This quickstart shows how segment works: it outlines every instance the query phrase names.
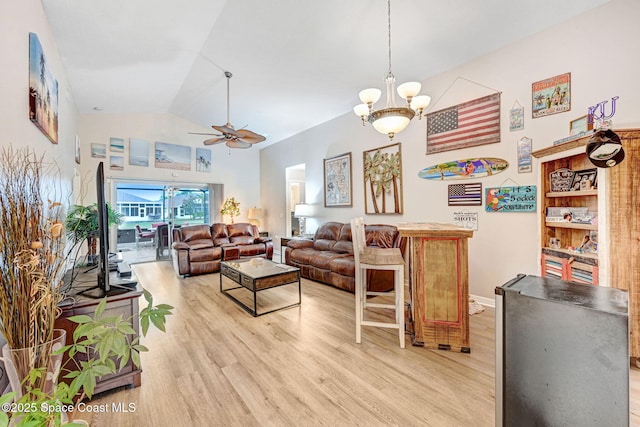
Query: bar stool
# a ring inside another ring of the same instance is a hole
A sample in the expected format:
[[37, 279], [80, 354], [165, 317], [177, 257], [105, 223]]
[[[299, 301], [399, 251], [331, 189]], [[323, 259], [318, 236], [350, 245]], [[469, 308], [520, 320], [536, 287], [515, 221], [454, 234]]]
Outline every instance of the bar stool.
[[[366, 247], [365, 227], [362, 216], [351, 220], [351, 228], [355, 267], [356, 323], [356, 343], [361, 343], [362, 326], [368, 326], [398, 329], [400, 347], [405, 349], [404, 326], [404, 273], [405, 263], [399, 248], [372, 248]], [[388, 295], [392, 292], [375, 292], [367, 290], [366, 273], [367, 269], [378, 270], [392, 270], [394, 274], [394, 284], [395, 304], [387, 304], [367, 302], [367, 297]], [[364, 316], [366, 307], [389, 309], [395, 309], [395, 322], [381, 322], [365, 320]]]

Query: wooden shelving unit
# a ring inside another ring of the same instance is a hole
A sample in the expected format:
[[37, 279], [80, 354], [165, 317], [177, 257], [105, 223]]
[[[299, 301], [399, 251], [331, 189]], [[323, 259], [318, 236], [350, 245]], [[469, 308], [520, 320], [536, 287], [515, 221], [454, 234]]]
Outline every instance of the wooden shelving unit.
[[[579, 248], [585, 237], [598, 230], [597, 222], [592, 224], [569, 222], [546, 222], [547, 207], [586, 207], [589, 211], [597, 214], [598, 208], [598, 189], [592, 189], [577, 191], [551, 192], [550, 174], [556, 170], [566, 168], [574, 171], [595, 168], [588, 159], [584, 149], [580, 149], [588, 142], [589, 137], [584, 137], [566, 144], [546, 148], [532, 153], [533, 156], [540, 159], [540, 179], [541, 207], [540, 211], [541, 231], [541, 275], [576, 281], [582, 283], [599, 284], [599, 260], [597, 254], [585, 254], [573, 252], [568, 247]], [[552, 238], [560, 239], [561, 249], [550, 248], [549, 243]], [[575, 258], [579, 258], [585, 262], [577, 262]]]

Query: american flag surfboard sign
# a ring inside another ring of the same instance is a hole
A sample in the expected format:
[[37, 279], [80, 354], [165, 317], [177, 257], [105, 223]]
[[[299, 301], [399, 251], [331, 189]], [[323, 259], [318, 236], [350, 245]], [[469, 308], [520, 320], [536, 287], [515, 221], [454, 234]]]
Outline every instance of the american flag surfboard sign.
[[500, 92], [499, 92], [427, 114], [427, 149], [426, 154], [430, 154], [475, 146], [500, 142]]

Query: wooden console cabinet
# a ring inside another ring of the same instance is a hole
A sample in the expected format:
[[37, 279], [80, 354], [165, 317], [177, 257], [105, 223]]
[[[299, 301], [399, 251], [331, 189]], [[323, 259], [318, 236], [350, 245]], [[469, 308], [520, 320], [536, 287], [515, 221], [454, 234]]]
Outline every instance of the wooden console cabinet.
[[413, 345], [446, 350], [451, 350], [470, 353], [469, 330], [469, 316], [468, 303], [469, 299], [468, 266], [468, 238], [473, 237], [473, 231], [453, 224], [431, 223], [402, 223], [397, 226], [401, 236], [409, 238], [409, 267], [411, 306], [411, 314], [414, 331]]
[[[73, 333], [78, 325], [67, 318], [77, 315], [93, 315], [97, 306], [101, 300], [90, 298], [80, 295], [75, 295], [70, 304], [61, 304], [62, 313], [55, 322], [55, 327], [66, 330], [66, 345], [73, 344]], [[107, 305], [105, 313], [109, 315], [121, 315], [125, 319], [131, 318], [132, 327], [139, 336], [139, 307], [138, 300], [142, 293], [142, 289], [139, 285], [130, 291], [117, 295], [107, 297]], [[94, 393], [98, 393], [126, 385], [141, 386], [141, 369], [135, 367], [130, 359], [126, 366], [115, 374], [107, 374], [97, 381]], [[63, 367], [68, 362], [66, 352]]]

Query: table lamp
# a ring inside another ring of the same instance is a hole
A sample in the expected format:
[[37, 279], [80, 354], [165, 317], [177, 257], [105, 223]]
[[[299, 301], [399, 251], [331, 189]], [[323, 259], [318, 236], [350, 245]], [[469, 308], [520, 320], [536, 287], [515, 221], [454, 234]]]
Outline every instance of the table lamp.
[[299, 219], [300, 227], [300, 235], [305, 235], [305, 218], [310, 217], [310, 206], [305, 203], [300, 203], [295, 205], [294, 212], [294, 217]]
[[264, 215], [263, 210], [264, 209], [255, 207], [253, 208], [249, 208], [248, 214], [248, 218], [252, 224], [256, 225], [259, 230], [260, 226], [260, 221], [263, 217]]

